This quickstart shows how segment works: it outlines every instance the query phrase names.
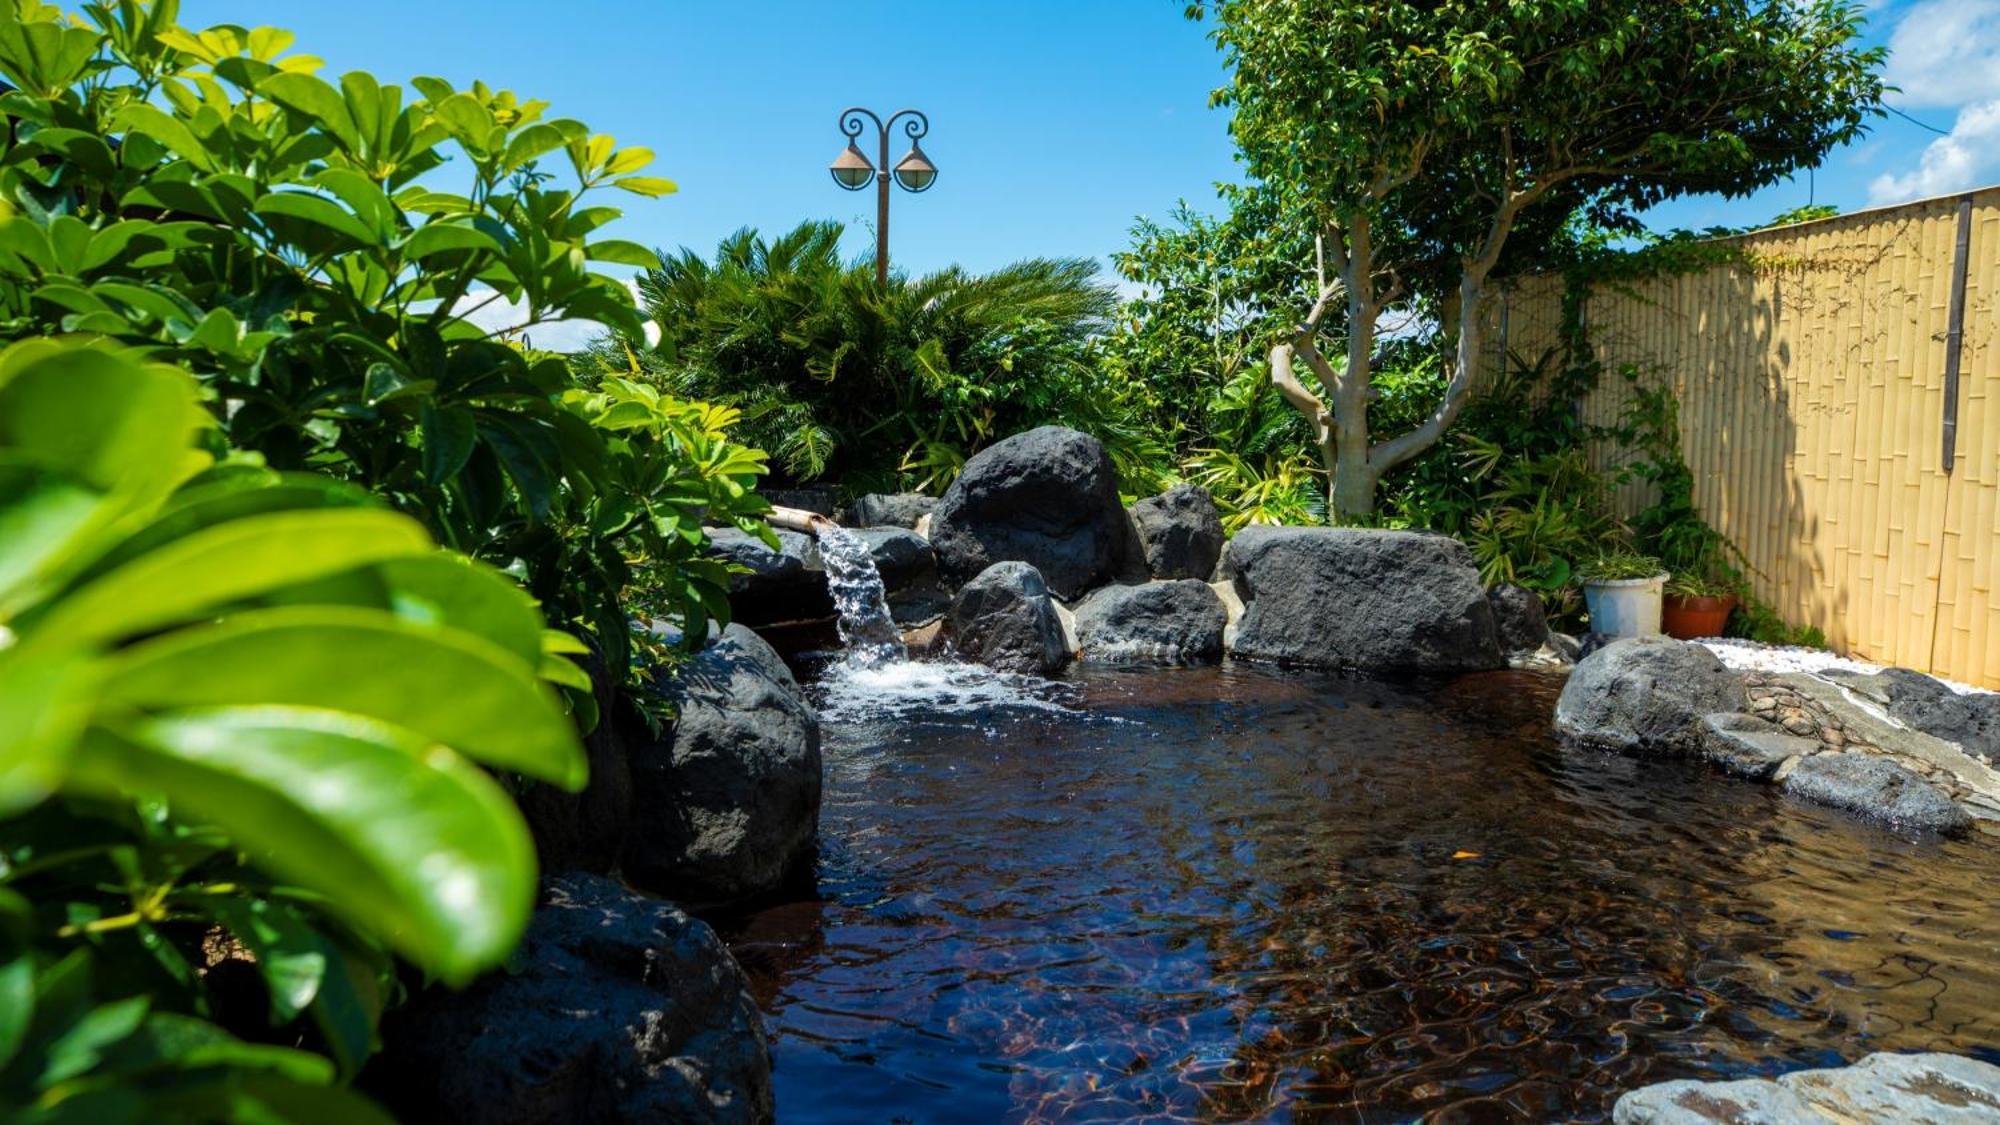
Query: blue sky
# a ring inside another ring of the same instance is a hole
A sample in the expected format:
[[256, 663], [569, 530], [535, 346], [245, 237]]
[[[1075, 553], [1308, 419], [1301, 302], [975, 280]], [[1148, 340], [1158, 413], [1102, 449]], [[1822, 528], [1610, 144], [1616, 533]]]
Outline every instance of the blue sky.
[[[183, 23], [275, 24], [299, 33], [295, 49], [323, 57], [329, 73], [365, 68], [388, 82], [434, 73], [461, 83], [476, 78], [554, 103], [551, 111], [657, 151], [656, 173], [676, 180], [681, 192], [653, 201], [627, 196], [619, 235], [651, 245], [706, 247], [743, 224], [775, 231], [818, 216], [849, 220], [852, 251], [869, 246], [874, 194], [840, 192], [824, 169], [844, 144], [835, 119], [845, 105], [926, 109], [933, 127], [924, 147], [942, 171], [933, 191], [892, 200], [892, 258], [898, 266], [927, 271], [957, 261], [980, 270], [1031, 255], [1108, 255], [1121, 248], [1137, 215], [1165, 216], [1178, 198], [1212, 206], [1214, 181], [1235, 177], [1224, 114], [1206, 106], [1224, 71], [1201, 26], [1182, 19], [1182, 0], [735, 0], [726, 4], [691, 0], [183, 0]], [[1906, 88], [1895, 104], [1949, 137], [1890, 116], [1866, 140], [1836, 153], [1813, 175], [1742, 200], [1692, 199], [1659, 209], [1658, 226], [1754, 223], [1812, 199], [1850, 209], [2000, 182], [2000, 0], [1907, 0], [1872, 7], [1870, 39], [1894, 47], [1889, 78]]]

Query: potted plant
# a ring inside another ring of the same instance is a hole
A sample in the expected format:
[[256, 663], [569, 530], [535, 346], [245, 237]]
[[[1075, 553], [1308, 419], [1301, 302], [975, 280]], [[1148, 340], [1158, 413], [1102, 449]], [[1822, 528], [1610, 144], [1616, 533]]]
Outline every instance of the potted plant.
[[1667, 585], [1662, 603], [1662, 624], [1667, 635], [1684, 640], [1723, 635], [1729, 616], [1739, 601], [1736, 585], [1731, 581], [1703, 576], [1698, 574], [1676, 574]]
[[1617, 637], [1653, 635], [1661, 631], [1663, 589], [1669, 577], [1657, 558], [1620, 552], [1602, 555], [1580, 569], [1591, 632]]

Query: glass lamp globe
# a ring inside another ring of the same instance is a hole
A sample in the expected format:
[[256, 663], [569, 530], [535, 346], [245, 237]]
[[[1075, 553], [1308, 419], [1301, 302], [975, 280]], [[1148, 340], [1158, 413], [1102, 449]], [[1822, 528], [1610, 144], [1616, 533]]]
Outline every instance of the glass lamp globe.
[[938, 175], [937, 170], [913, 141], [912, 149], [895, 167], [893, 173], [898, 183], [906, 190], [913, 192], [921, 192], [931, 187]]
[[875, 169], [858, 147], [852, 141], [830, 166], [830, 174], [840, 186], [848, 190], [858, 190], [866, 186], [875, 174]]

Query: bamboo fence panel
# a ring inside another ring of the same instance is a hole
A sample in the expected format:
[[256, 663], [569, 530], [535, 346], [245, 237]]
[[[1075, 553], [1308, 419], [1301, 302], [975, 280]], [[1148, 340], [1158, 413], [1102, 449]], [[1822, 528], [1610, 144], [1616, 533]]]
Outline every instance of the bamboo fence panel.
[[[1631, 401], [1633, 384], [1670, 387], [1679, 403], [1682, 451], [1695, 475], [1695, 499], [1707, 519], [1745, 555], [1756, 593], [1791, 623], [1819, 626], [1836, 650], [2000, 689], [2000, 387], [2000, 188], [1740, 236], [1744, 261], [1633, 283], [1597, 283], [1582, 306], [1590, 341], [1607, 373], [1577, 407], [1589, 424], [1615, 425]], [[1512, 352], [1530, 359], [1555, 343], [1563, 293], [1560, 278], [1530, 277], [1513, 280], [1489, 306], [1489, 364]], [[1961, 202], [1970, 200], [1954, 466], [1944, 465], [1945, 370]], [[1651, 501], [1642, 483], [1621, 487], [1616, 502], [1629, 515]], [[1602, 443], [1593, 452], [1601, 468], [1614, 468], [1619, 451]]]

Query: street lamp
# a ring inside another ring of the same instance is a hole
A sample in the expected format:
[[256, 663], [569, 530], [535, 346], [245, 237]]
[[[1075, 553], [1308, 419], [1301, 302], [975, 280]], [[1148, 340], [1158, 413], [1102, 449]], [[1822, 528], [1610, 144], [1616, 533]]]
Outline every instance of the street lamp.
[[[915, 193], [930, 189], [937, 177], [937, 169], [924, 154], [918, 142], [928, 131], [928, 118], [920, 111], [904, 108], [885, 121], [871, 111], [859, 106], [844, 110], [839, 119], [840, 131], [850, 139], [845, 149], [830, 165], [830, 174], [841, 188], [852, 191], [863, 190], [872, 178], [877, 184], [877, 239], [876, 270], [879, 284], [886, 286], [888, 278], [888, 220], [891, 176], [904, 190]], [[910, 151], [891, 168], [889, 164], [889, 136], [899, 123], [911, 142]], [[874, 122], [878, 132], [879, 159], [872, 164], [856, 142], [865, 130], [865, 120]]]

